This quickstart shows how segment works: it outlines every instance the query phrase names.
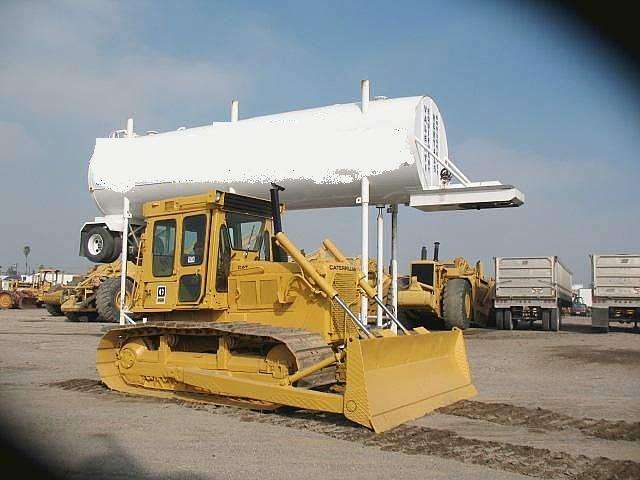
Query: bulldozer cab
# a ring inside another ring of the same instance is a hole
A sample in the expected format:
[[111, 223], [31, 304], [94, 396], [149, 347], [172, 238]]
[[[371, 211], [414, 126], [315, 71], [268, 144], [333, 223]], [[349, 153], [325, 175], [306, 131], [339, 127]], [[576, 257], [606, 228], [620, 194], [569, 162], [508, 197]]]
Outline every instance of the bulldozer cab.
[[203, 195], [179, 198], [145, 204], [144, 212], [147, 222], [142, 258], [142, 267], [136, 280], [143, 284], [144, 298], [142, 306], [143, 311], [166, 311], [197, 308], [227, 309], [228, 278], [233, 260], [251, 262], [271, 260], [272, 240], [272, 222], [269, 201], [216, 191]]
[[435, 287], [437, 278], [437, 268], [438, 262], [430, 260], [418, 260], [410, 263], [410, 276], [415, 278], [419, 283], [432, 287]]

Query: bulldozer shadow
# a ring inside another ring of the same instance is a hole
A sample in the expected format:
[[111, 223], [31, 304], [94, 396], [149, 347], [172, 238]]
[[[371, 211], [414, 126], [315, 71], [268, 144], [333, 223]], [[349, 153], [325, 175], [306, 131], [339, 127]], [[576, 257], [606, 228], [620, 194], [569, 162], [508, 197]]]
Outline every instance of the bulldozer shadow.
[[[98, 450], [102, 453], [90, 457], [77, 464], [64, 467], [66, 473], [70, 470], [79, 474], [83, 477], [90, 477], [94, 479], [130, 478], [143, 479], [158, 478], [158, 473], [149, 470], [135, 458], [110, 434], [101, 433], [90, 436], [92, 441], [100, 446]], [[195, 480], [204, 479], [204, 476], [192, 472], [178, 471], [180, 472], [162, 471], [161, 477], [167, 479], [189, 478]]]

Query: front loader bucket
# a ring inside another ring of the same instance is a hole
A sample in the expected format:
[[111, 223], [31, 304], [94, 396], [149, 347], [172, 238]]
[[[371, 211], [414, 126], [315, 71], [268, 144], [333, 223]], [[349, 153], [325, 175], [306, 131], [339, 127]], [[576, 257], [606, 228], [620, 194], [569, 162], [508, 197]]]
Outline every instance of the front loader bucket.
[[409, 335], [364, 339], [351, 339], [347, 347], [347, 378], [344, 405], [344, 414], [349, 419], [373, 429], [379, 433], [405, 422], [419, 417], [438, 408], [473, 396], [477, 393], [471, 381], [462, 331], [455, 329], [449, 332], [417, 333]]

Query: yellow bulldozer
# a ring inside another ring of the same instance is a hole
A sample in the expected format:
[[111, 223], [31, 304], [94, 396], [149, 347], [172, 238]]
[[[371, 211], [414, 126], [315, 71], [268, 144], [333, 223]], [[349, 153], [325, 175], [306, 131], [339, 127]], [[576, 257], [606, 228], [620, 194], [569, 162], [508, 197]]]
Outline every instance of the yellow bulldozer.
[[433, 260], [428, 260], [426, 247], [422, 247], [421, 259], [410, 263], [410, 275], [399, 278], [398, 295], [398, 307], [399, 315], [408, 326], [436, 326], [448, 329], [455, 327], [465, 330], [473, 323], [482, 326], [490, 326], [493, 321], [493, 301], [495, 293], [495, 282], [493, 278], [485, 279], [483, 264], [479, 260], [473, 268], [463, 257], [457, 257], [453, 260], [439, 261], [439, 242], [435, 242]]
[[[127, 306], [127, 319], [137, 323], [111, 328], [98, 343], [97, 368], [102, 381], [111, 389], [132, 394], [237, 405], [257, 409], [272, 409], [285, 406], [340, 414], [379, 433], [437, 408], [477, 394], [471, 382], [462, 331], [430, 332], [423, 328], [406, 329], [375, 294], [375, 290], [328, 239], [322, 246], [330, 254], [326, 260], [309, 259], [282, 233], [279, 187], [273, 186], [270, 201], [220, 191], [147, 203], [142, 207], [146, 225], [139, 247], [140, 265], [133, 274], [133, 292]], [[397, 331], [392, 328], [374, 329], [362, 322], [359, 311], [360, 297], [364, 293], [382, 307]]]

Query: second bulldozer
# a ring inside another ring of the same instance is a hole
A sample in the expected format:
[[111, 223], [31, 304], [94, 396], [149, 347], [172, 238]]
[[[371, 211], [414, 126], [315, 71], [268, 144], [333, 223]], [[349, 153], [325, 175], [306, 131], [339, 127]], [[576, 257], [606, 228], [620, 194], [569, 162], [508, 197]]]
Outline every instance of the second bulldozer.
[[463, 257], [457, 257], [453, 260], [439, 261], [439, 245], [437, 241], [434, 245], [434, 256], [432, 261], [427, 259], [426, 247], [422, 248], [421, 259], [410, 264], [410, 275], [399, 279], [398, 304], [399, 315], [410, 326], [429, 326], [435, 324], [450, 329], [454, 327], [466, 329], [473, 323], [483, 326], [489, 326], [493, 320], [493, 300], [495, 292], [495, 282], [493, 278], [485, 279], [483, 265], [479, 261], [473, 268]]
[[458, 328], [448, 332], [430, 332], [423, 328], [408, 330], [398, 323], [398, 334], [391, 329], [371, 329], [359, 319], [360, 295], [365, 294], [380, 302], [371, 286], [329, 240], [323, 245], [332, 254], [324, 259], [308, 259], [281, 231], [279, 192], [274, 186], [269, 201], [219, 191], [146, 203], [143, 209], [146, 225], [140, 244], [141, 265], [134, 271], [131, 313], [145, 322], [112, 328], [99, 342], [96, 365], [101, 379], [109, 388], [131, 394], [238, 405], [258, 409], [272, 409], [284, 406], [336, 413], [379, 433], [437, 408], [474, 396], [462, 333]]

